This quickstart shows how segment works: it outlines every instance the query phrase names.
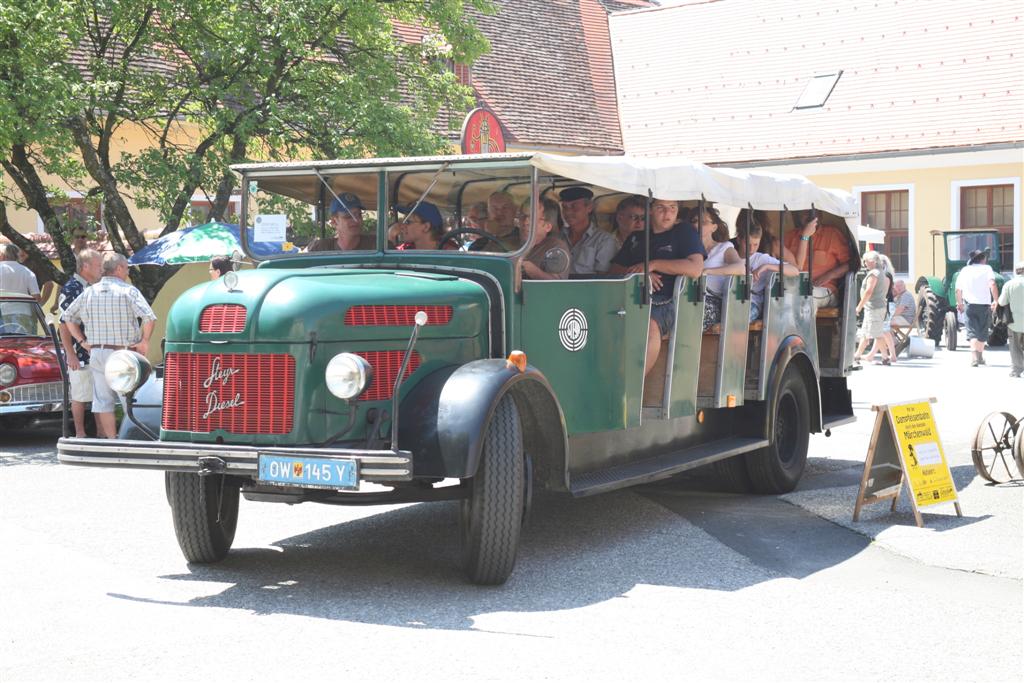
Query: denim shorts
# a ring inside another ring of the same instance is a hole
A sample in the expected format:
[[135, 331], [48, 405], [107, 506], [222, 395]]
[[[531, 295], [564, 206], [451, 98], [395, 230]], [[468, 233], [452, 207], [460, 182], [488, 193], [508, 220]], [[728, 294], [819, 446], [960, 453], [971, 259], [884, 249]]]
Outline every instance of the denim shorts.
[[660, 332], [663, 337], [671, 334], [675, 321], [675, 307], [673, 298], [666, 301], [652, 301], [651, 308], [651, 317], [657, 324]]

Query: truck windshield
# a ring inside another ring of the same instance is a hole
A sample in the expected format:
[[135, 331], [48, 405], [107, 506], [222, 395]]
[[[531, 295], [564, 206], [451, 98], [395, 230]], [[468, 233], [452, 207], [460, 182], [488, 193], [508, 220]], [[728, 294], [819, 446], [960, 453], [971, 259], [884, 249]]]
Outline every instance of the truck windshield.
[[947, 259], [951, 261], [967, 261], [970, 253], [975, 250], [987, 251], [989, 255], [990, 265], [992, 260], [998, 260], [999, 252], [996, 235], [990, 232], [974, 233], [967, 231], [963, 231], [958, 234], [946, 234], [946, 247]]

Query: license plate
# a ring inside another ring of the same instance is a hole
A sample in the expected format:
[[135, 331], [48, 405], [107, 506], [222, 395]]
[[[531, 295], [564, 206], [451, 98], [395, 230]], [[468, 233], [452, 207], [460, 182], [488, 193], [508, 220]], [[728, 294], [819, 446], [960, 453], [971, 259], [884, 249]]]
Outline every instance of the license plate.
[[258, 479], [262, 482], [295, 486], [337, 489], [358, 489], [358, 469], [356, 460], [348, 460], [289, 455], [265, 454], [260, 453], [258, 461]]

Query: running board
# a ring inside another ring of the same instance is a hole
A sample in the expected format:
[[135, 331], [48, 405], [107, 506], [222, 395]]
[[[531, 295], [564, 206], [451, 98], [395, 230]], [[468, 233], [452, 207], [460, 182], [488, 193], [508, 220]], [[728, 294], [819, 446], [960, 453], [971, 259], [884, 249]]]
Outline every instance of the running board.
[[672, 452], [645, 460], [578, 475], [571, 477], [569, 490], [574, 497], [581, 497], [658, 480], [729, 457], [768, 446], [770, 442], [766, 439], [730, 437]]
[[855, 415], [847, 414], [831, 414], [822, 416], [822, 431], [826, 430], [847, 424], [853, 423], [857, 419]]

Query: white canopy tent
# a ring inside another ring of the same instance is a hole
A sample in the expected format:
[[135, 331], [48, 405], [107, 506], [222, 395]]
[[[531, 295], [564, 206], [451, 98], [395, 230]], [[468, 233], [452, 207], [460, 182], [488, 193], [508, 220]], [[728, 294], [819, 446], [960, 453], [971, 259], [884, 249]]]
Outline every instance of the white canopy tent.
[[620, 156], [564, 156], [537, 152], [530, 162], [541, 170], [605, 188], [645, 196], [650, 190], [656, 198], [671, 200], [706, 200], [735, 207], [746, 207], [749, 203], [754, 208], [768, 211], [816, 209], [848, 219], [860, 215], [855, 196], [842, 190], [819, 188], [803, 176], [742, 169], [712, 167], [681, 157], [644, 158]]
[[858, 240], [871, 244], [884, 244], [885, 232], [878, 229], [863, 225], [859, 225], [855, 227]]

